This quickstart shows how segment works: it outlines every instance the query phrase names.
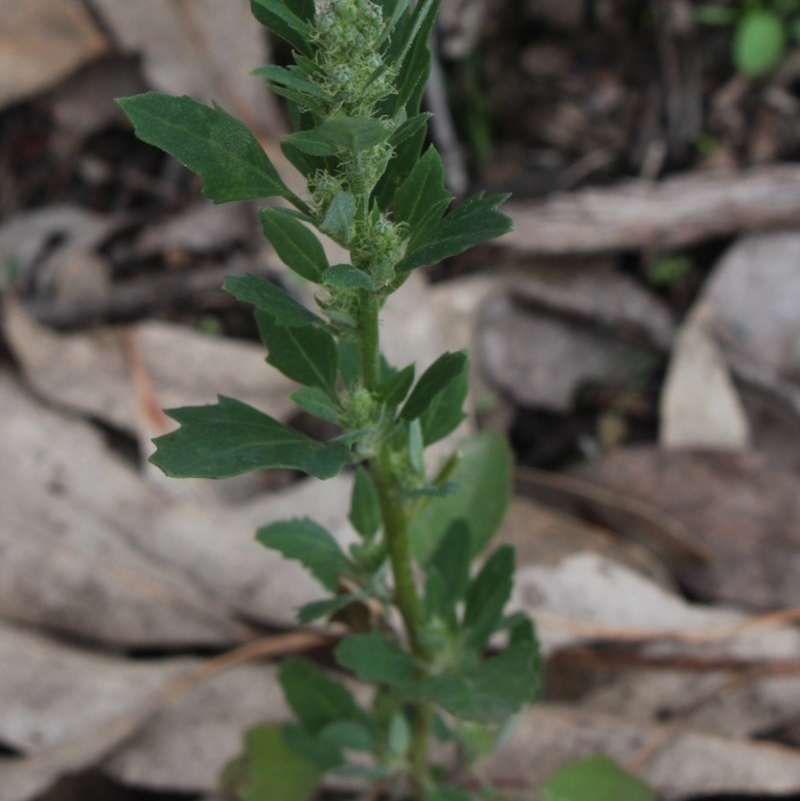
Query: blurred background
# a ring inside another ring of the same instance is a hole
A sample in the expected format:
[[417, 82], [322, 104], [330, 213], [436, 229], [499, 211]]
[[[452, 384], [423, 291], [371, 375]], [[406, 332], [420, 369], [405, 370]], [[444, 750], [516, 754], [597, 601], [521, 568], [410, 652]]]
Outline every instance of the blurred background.
[[[567, 760], [603, 751], [646, 779], [667, 799], [800, 797], [800, 492], [800, 0], [443, 0], [426, 103], [456, 198], [477, 190], [511, 193], [512, 234], [414, 276], [386, 309], [385, 340], [391, 362], [429, 364], [444, 348], [472, 350], [471, 427], [507, 433], [517, 461], [516, 494], [501, 536], [520, 548], [517, 603], [537, 617], [548, 664], [548, 694], [486, 771], [529, 787]], [[284, 106], [249, 71], [267, 62], [290, 63], [287, 44], [270, 40], [241, 0], [1, 0], [0, 16], [0, 801], [222, 800], [216, 780], [250, 726], [286, 715], [273, 673], [280, 655], [301, 651], [326, 660], [326, 633], [292, 632], [293, 610], [317, 593], [310, 577], [253, 544], [254, 528], [302, 510], [346, 540], [349, 476], [318, 484], [281, 470], [225, 482], [169, 481], [147, 464], [151, 438], [171, 429], [163, 408], [212, 402], [218, 393], [242, 399], [317, 437], [329, 435], [292, 409], [290, 381], [266, 369], [251, 314], [219, 289], [225, 274], [260, 273], [310, 302], [313, 295], [287, 272], [259, 232], [256, 204], [210, 205], [190, 172], [135, 138], [113, 98], [155, 89], [218, 104], [250, 125], [290, 185], [298, 185], [277, 144], [289, 125]], [[255, 648], [221, 663], [208, 661], [247, 643]]]

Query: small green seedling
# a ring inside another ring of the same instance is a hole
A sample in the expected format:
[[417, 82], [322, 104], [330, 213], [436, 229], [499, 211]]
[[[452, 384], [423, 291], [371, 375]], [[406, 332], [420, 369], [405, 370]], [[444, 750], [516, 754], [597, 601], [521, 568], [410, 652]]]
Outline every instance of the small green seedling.
[[[153, 92], [119, 100], [140, 138], [164, 150], [202, 177], [205, 195], [215, 203], [273, 198], [259, 213], [263, 232], [287, 267], [316, 288], [316, 309], [308, 309], [276, 285], [256, 276], [228, 277], [223, 288], [253, 308], [269, 364], [299, 384], [291, 398], [306, 413], [339, 426], [339, 435], [320, 442], [233, 398], [222, 397], [213, 405], [168, 410], [180, 428], [157, 439], [153, 462], [169, 476], [222, 478], [261, 469], [291, 468], [323, 480], [349, 469], [354, 476], [349, 520], [359, 541], [347, 550], [317, 521], [303, 517], [267, 525], [257, 532], [257, 542], [301, 563], [320, 584], [320, 598], [297, 611], [301, 624], [332, 617], [350, 627], [334, 654], [338, 667], [374, 687], [371, 701], [363, 706], [343, 680], [298, 657], [283, 661], [279, 678], [295, 720], [282, 726], [258, 728], [248, 736], [243, 756], [229, 766], [223, 778], [226, 793], [243, 801], [304, 801], [331, 772], [359, 778], [377, 795], [421, 801], [467, 801], [474, 796], [469, 761], [490, 749], [514, 715], [540, 693], [540, 661], [533, 624], [523, 613], [506, 614], [515, 570], [514, 550], [506, 545], [485, 553], [508, 503], [511, 462], [504, 440], [487, 432], [473, 438], [431, 470], [424, 451], [455, 431], [463, 420], [468, 370], [467, 352], [445, 352], [420, 374], [415, 365], [391, 365], [380, 352], [380, 335], [396, 335], [378, 322], [383, 303], [417, 270], [508, 232], [511, 221], [498, 209], [504, 197], [477, 195], [452, 208], [440, 155], [425, 143], [428, 115], [419, 110], [431, 63], [428, 43], [440, 0], [251, 0], [254, 17], [292, 47], [292, 66], [266, 65], [255, 72], [289, 103], [294, 132], [281, 143], [283, 154], [305, 178], [307, 188], [298, 194], [287, 186], [251, 130], [221, 108]], [[449, 743], [456, 755], [452, 762], [432, 763], [431, 739]], [[331, 265], [319, 237], [328, 237], [348, 252], [347, 260]]]
[[742, 0], [738, 6], [701, 6], [697, 11], [697, 18], [704, 23], [714, 25], [732, 26], [734, 30], [732, 46], [732, 61], [738, 73], [748, 76], [759, 76], [767, 73], [777, 66], [783, 56], [790, 40], [800, 41], [800, 2], [796, 0]]

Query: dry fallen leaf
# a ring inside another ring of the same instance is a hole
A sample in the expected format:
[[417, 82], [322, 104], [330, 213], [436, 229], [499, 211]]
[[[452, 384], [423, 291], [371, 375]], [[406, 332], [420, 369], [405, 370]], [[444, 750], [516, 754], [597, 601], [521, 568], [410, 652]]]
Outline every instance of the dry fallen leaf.
[[736, 455], [663, 451], [648, 446], [618, 450], [607, 454], [595, 463], [576, 470], [574, 475], [659, 507], [682, 522], [693, 534], [698, 545], [708, 553], [707, 565], [676, 565], [677, 578], [697, 597], [707, 602], [723, 602], [754, 610], [781, 609], [800, 605], [800, 566], [794, 556], [800, 547], [800, 498], [795, 475], [773, 467], [759, 454]]
[[[64, 408], [90, 415], [132, 434], [139, 432], [140, 413], [129, 355], [117, 328], [97, 328], [87, 332], [62, 334], [36, 323], [18, 303], [7, 303], [5, 317], [5, 335], [29, 382], [40, 396]], [[145, 320], [128, 329], [160, 405], [165, 408], [214, 402], [218, 394], [236, 397], [280, 419], [286, 419], [294, 408], [287, 397], [296, 385], [264, 364], [265, 352], [262, 346], [244, 341], [212, 337], [179, 325]]]
[[131, 537], [121, 507], [129, 506], [134, 517], [140, 509], [158, 510], [169, 500], [143, 483], [134, 471], [108, 451], [100, 435], [82, 421], [66, 418], [40, 405], [5, 373], [0, 373], [0, 438], [4, 443], [0, 468], [0, 617], [117, 646], [148, 646], [227, 645], [243, 639], [245, 631], [219, 602], [213, 602], [188, 578], [147, 556]]
[[478, 772], [481, 777], [494, 777], [501, 786], [534, 788], [555, 770], [570, 761], [602, 753], [625, 765], [630, 763], [638, 775], [653, 786], [663, 801], [675, 801], [719, 794], [793, 794], [800, 791], [800, 754], [797, 750], [766, 743], [757, 743], [683, 730], [675, 732], [664, 726], [647, 725], [612, 716], [554, 704], [542, 704], [526, 710], [508, 741], [496, 754], [481, 763]]
[[714, 450], [746, 450], [750, 443], [748, 419], [720, 349], [711, 332], [708, 309], [701, 301], [688, 316], [675, 343], [662, 393], [660, 407], [660, 445], [667, 448], [690, 448]]
[[577, 390], [586, 383], [593, 382], [623, 386], [630, 382], [641, 368], [642, 360], [665, 348], [671, 340], [672, 326], [669, 315], [660, 304], [625, 276], [598, 267], [570, 270], [555, 278], [551, 271], [544, 271], [540, 277], [515, 284], [511, 291], [487, 303], [482, 314], [476, 357], [486, 377], [519, 404], [564, 412], [571, 408]]
[[253, 23], [248, 3], [221, 3], [216, 0], [135, 0], [93, 0], [93, 4], [125, 53], [142, 54], [144, 74], [152, 88], [178, 95], [186, 94], [204, 102], [215, 101], [228, 111], [260, 131], [275, 134], [281, 132], [280, 116], [273, 101], [269, 101], [263, 81], [247, 75], [267, 61], [265, 32]]
[[78, 0], [61, 0], [57, 4], [47, 0], [3, 0], [0, 10], [0, 76], [0, 108], [43, 91], [68, 76], [80, 66], [108, 52], [111, 46], [98, 29], [83, 4]]

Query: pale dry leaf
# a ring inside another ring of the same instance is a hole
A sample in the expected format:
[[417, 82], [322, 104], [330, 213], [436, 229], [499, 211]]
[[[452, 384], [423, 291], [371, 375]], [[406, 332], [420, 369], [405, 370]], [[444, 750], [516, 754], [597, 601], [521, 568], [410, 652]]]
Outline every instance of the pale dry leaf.
[[781, 377], [791, 382], [800, 382], [800, 321], [796, 312], [800, 304], [800, 272], [796, 269], [800, 255], [800, 234], [792, 232], [755, 235], [738, 240], [726, 253], [715, 267], [712, 275], [704, 287], [701, 298], [709, 308], [710, 323], [733, 365], [741, 359], [771, 368]]
[[[40, 405], [6, 373], [0, 373], [0, 437], [4, 444], [0, 464], [0, 617], [117, 646], [227, 645], [241, 640], [247, 634], [220, 603], [211, 602], [190, 579], [148, 557], [132, 539], [130, 527], [144, 508], [152, 514], [169, 500], [143, 483], [136, 473], [109, 452], [100, 435], [82, 421], [66, 418]], [[131, 519], [123, 520], [122, 508], [130, 507]]]
[[[277, 553], [262, 548], [254, 540], [254, 531], [260, 526], [281, 519], [307, 515], [329, 529], [344, 546], [356, 538], [347, 521], [351, 478], [343, 474], [326, 482], [302, 481], [280, 493], [267, 494], [231, 507], [180, 500], [154, 489], [133, 469], [109, 452], [99, 435], [85, 422], [68, 418], [41, 405], [6, 379], [8, 398], [14, 399], [17, 417], [12, 414], [11, 400], [5, 401], [10, 410], [0, 420], [8, 429], [1, 467], [10, 480], [28, 485], [26, 492], [40, 499], [45, 509], [77, 524], [82, 514], [89, 522], [83, 535], [97, 534], [117, 539], [167, 573], [198, 589], [211, 609], [233, 610], [265, 623], [293, 626], [296, 606], [318, 599], [323, 591], [297, 562], [286, 563]], [[38, 501], [33, 500], [29, 507], [35, 511]]]
[[[71, 334], [58, 333], [35, 322], [18, 303], [7, 302], [5, 317], [5, 335], [29, 383], [41, 397], [58, 406], [92, 416], [135, 435], [140, 428], [140, 411], [129, 358], [118, 329], [107, 327]], [[296, 385], [264, 364], [265, 352], [262, 346], [244, 341], [212, 337], [179, 325], [154, 321], [144, 321], [128, 329], [154, 390], [157, 401], [164, 408], [215, 402], [218, 394], [238, 398], [279, 419], [287, 419], [293, 407], [287, 397]]]
[[[558, 271], [544, 267], [534, 277], [515, 283], [508, 293], [499, 295], [487, 303], [481, 316], [476, 358], [487, 380], [519, 404], [564, 412], [571, 408], [576, 392], [588, 382], [623, 387], [636, 380], [656, 353], [669, 345], [672, 335], [672, 323], [669, 314], [661, 304], [627, 278], [606, 267], [597, 266]], [[634, 337], [619, 336], [624, 331], [634, 332]]]
[[705, 564], [676, 563], [672, 566], [677, 578], [698, 598], [711, 603], [722, 602], [757, 611], [767, 611], [800, 606], [800, 564], [796, 558], [800, 544], [800, 504], [796, 474], [773, 467], [762, 455], [671, 451], [642, 446], [617, 450], [573, 471], [579, 478], [656, 506], [682, 523], [692, 533], [695, 543], [708, 555]]
[[[685, 631], [709, 629], [738, 622], [743, 616], [733, 611], [692, 605], [640, 574], [605, 556], [589, 552], [581, 552], [563, 558], [555, 565], [526, 564], [519, 569], [513, 595], [513, 604], [539, 617], [539, 632], [545, 653], [582, 641], [579, 624], [588, 624], [618, 631]], [[573, 629], [569, 623], [578, 624]]]
[[259, 722], [276, 722], [289, 716], [273, 667], [240, 664], [206, 677], [202, 660], [182, 658], [132, 661], [89, 652], [0, 624], [1, 703], [5, 713], [0, 723], [0, 739], [29, 758], [0, 761], [0, 801], [26, 801], [63, 774], [98, 764], [113, 752], [107, 770], [132, 783], [150, 787], [163, 786], [208, 791], [216, 787], [219, 770], [240, 751], [245, 730]]
[[152, 88], [178, 95], [188, 95], [207, 103], [213, 101], [258, 130], [275, 135], [283, 131], [276, 105], [267, 94], [263, 80], [248, 75], [267, 60], [265, 30], [254, 21], [247, 3], [233, 3], [217, 0], [92, 0], [93, 4], [125, 52], [142, 54], [145, 75]]
[[110, 51], [110, 44], [101, 33], [79, 0], [62, 0], [56, 4], [48, 0], [4, 0], [0, 7], [0, 29], [3, 33], [0, 39], [0, 108], [49, 88], [67, 77], [80, 66]]
[[652, 742], [660, 742], [636, 772], [666, 801], [674, 801], [718, 794], [793, 794], [800, 791], [800, 755], [796, 749], [764, 743], [755, 743], [696, 732], [681, 731], [673, 738], [662, 736], [663, 727], [642, 724], [617, 717], [554, 704], [540, 704], [525, 711], [513, 733], [500, 750], [479, 765], [478, 773], [481, 778], [494, 778], [512, 786], [535, 787], [556, 770], [573, 760], [604, 754], [622, 764], [635, 759], [642, 749]]
[[701, 301], [690, 312], [675, 343], [661, 397], [659, 443], [666, 448], [676, 448], [739, 451], [750, 447], [749, 422], [721, 351], [711, 331], [707, 304]]
[[662, 720], [674, 721], [676, 726], [726, 737], [746, 739], [777, 730], [800, 716], [800, 695], [797, 691], [797, 676], [773, 677], [738, 675], [722, 672], [706, 672], [670, 670], [630, 670], [617, 673], [580, 699], [581, 708], [619, 716], [646, 723], [656, 723]]

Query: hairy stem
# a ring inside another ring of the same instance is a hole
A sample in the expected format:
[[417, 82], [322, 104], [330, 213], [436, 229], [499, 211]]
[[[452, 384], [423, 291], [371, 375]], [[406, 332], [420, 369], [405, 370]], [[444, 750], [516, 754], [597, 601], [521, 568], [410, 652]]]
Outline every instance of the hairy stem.
[[[401, 486], [392, 469], [389, 449], [384, 446], [370, 463], [379, 499], [385, 539], [395, 587], [394, 602], [401, 615], [411, 650], [420, 662], [426, 662], [428, 657], [420, 637], [424, 621], [424, 613], [414, 580], [408, 525], [408, 514], [404, 506]], [[374, 295], [370, 294], [365, 297], [359, 322], [360, 348], [363, 381], [366, 388], [373, 389], [378, 385], [380, 371], [380, 355], [378, 317], [380, 303]], [[432, 717], [432, 706], [426, 702], [417, 702], [413, 709], [412, 738], [409, 750], [409, 760], [415, 797], [421, 801], [428, 787], [428, 746]]]

